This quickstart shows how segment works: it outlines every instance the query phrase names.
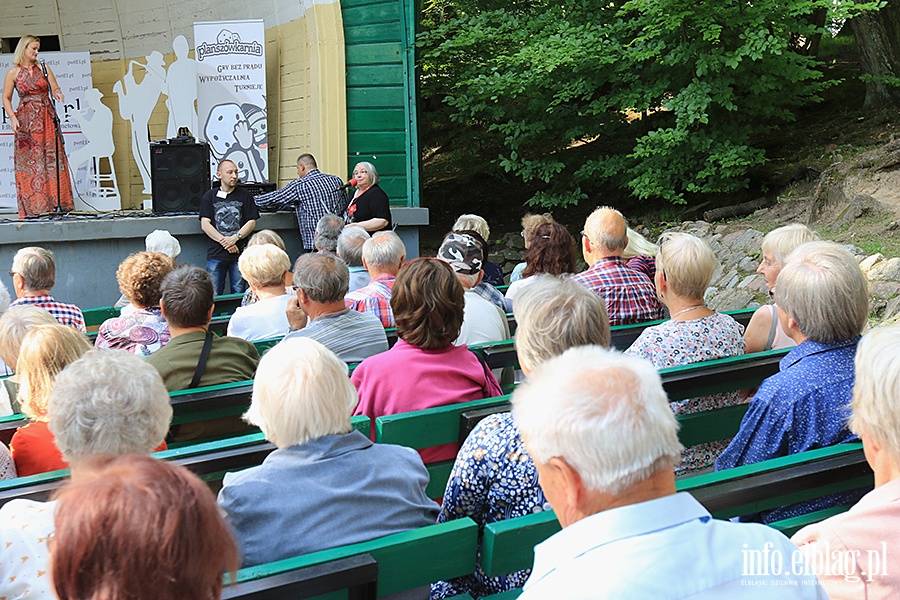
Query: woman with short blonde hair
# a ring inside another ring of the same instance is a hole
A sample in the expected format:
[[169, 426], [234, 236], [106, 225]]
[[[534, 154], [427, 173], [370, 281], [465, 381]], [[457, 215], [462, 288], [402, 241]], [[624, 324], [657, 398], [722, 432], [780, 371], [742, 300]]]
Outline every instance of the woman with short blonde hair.
[[[680, 232], [665, 232], [658, 243], [655, 282], [660, 299], [668, 307], [671, 319], [658, 325], [647, 327], [625, 353], [647, 359], [659, 369], [744, 354], [743, 327], [730, 316], [718, 313], [705, 306], [704, 295], [718, 265], [715, 255], [707, 242], [691, 234]], [[683, 451], [681, 464], [675, 468], [677, 473], [696, 471], [711, 466], [730, 440], [691, 446]], [[726, 393], [674, 402], [670, 404], [676, 414], [687, 414], [730, 406], [739, 403], [738, 392]]]
[[291, 284], [290, 260], [285, 251], [272, 244], [261, 244], [247, 247], [239, 258], [238, 266], [256, 301], [236, 309], [228, 323], [228, 335], [251, 341], [256, 341], [284, 336], [290, 329], [286, 314], [288, 303], [290, 296], [285, 289]]
[[[761, 260], [756, 272], [762, 274], [768, 295], [774, 297], [776, 281], [790, 253], [804, 243], [820, 240], [819, 236], [806, 225], [796, 223], [774, 229], [765, 236], [761, 245]], [[761, 307], [755, 311], [748, 325], [744, 336], [748, 353], [794, 346], [795, 342], [785, 332], [778, 318], [776, 303]]]

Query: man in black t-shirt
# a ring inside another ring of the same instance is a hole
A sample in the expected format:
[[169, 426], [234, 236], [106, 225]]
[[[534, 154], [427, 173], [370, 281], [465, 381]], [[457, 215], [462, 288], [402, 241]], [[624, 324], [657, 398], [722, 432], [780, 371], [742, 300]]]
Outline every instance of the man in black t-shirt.
[[201, 199], [199, 215], [202, 229], [210, 239], [208, 249], [206, 270], [211, 274], [217, 296], [225, 293], [225, 279], [227, 274], [230, 284], [230, 293], [242, 293], [246, 286], [238, 268], [238, 256], [246, 245], [246, 239], [255, 228], [259, 213], [251, 195], [244, 189], [235, 187], [238, 181], [238, 170], [234, 162], [226, 159], [218, 164], [217, 174], [222, 186], [210, 190]]

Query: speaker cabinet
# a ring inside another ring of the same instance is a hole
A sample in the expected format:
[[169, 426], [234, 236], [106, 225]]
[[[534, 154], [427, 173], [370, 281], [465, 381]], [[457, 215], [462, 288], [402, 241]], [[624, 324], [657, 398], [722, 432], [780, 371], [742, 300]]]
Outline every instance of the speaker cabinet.
[[150, 143], [151, 154], [152, 203], [153, 213], [198, 212], [202, 196], [210, 189], [210, 162], [208, 145], [204, 143], [186, 144], [172, 144]]

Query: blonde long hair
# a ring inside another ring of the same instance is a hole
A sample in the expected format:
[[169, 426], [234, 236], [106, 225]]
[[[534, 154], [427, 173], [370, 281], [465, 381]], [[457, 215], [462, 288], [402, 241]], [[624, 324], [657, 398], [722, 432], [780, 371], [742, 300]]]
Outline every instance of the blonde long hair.
[[16, 47], [13, 58], [13, 64], [21, 66], [24, 59], [24, 54], [26, 49], [31, 43], [36, 41], [40, 44], [40, 40], [38, 37], [28, 34], [21, 37]]
[[19, 390], [18, 394], [22, 411], [31, 421], [48, 421], [47, 405], [56, 375], [68, 365], [92, 348], [86, 336], [73, 328], [57, 324], [40, 325], [30, 331], [23, 339], [17, 364], [17, 373], [19, 377]]

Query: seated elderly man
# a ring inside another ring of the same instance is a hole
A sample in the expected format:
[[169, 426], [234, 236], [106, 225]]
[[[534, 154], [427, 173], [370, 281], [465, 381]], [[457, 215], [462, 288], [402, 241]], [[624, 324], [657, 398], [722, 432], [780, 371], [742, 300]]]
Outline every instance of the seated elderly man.
[[347, 227], [342, 230], [337, 243], [337, 254], [348, 266], [350, 275], [349, 286], [349, 292], [353, 292], [369, 284], [370, 276], [363, 263], [363, 247], [365, 242], [372, 237], [363, 227]]
[[16, 252], [10, 272], [17, 298], [10, 306], [33, 305], [48, 311], [62, 325], [73, 327], [82, 332], [86, 332], [84, 318], [81, 310], [76, 305], [59, 302], [50, 295], [50, 291], [55, 284], [55, 265], [52, 252], [40, 247], [25, 247]]
[[[443, 522], [468, 517], [474, 520], [479, 526], [548, 509], [549, 505], [537, 482], [537, 471], [514, 424], [511, 412], [491, 414], [478, 423], [460, 449], [448, 481], [438, 521]], [[540, 276], [518, 296], [514, 309], [517, 325], [515, 347], [522, 370], [527, 376], [542, 362], [572, 347], [587, 345], [610, 346], [610, 329], [602, 299], [566, 277]], [[497, 577], [487, 577], [478, 564], [474, 574], [432, 585], [432, 598], [445, 598], [467, 593], [473, 597], [480, 597], [522, 587], [531, 570], [524, 570]]]
[[484, 276], [482, 248], [472, 236], [460, 233], [450, 233], [445, 237], [436, 257], [449, 263], [465, 291], [465, 306], [464, 317], [459, 336], [455, 342], [456, 346], [500, 341], [510, 338], [509, 328], [504, 311], [476, 293], [473, 288], [481, 282]]
[[584, 259], [591, 268], [574, 276], [574, 280], [604, 298], [611, 325], [638, 323], [662, 318], [663, 312], [654, 284], [644, 273], [629, 268], [622, 255], [627, 244], [627, 223], [620, 211], [607, 207], [597, 208], [587, 219], [582, 234], [582, 248]]
[[336, 253], [338, 239], [343, 229], [345, 224], [342, 218], [332, 214], [325, 214], [317, 222], [314, 241], [315, 247], [318, 252]]
[[783, 534], [760, 524], [745, 524], [714, 520], [708, 511], [688, 493], [676, 493], [673, 467], [682, 449], [678, 439], [678, 425], [655, 367], [645, 360], [593, 346], [570, 349], [540, 365], [513, 395], [513, 416], [527, 450], [536, 465], [541, 486], [563, 530], [535, 547], [534, 566], [520, 599], [592, 598], [703, 599], [737, 598], [784, 599], [827, 598], [812, 575], [794, 575], [789, 567], [774, 575], [768, 565], [748, 568], [748, 552], [779, 556], [789, 566], [795, 548]]
[[[76, 477], [92, 458], [101, 455], [148, 454], [162, 443], [169, 428], [172, 412], [168, 394], [158, 373], [143, 360], [124, 351], [90, 350], [58, 374], [49, 400], [50, 428], [55, 437], [56, 444], [71, 467], [72, 476]], [[17, 598], [55, 598], [48, 573], [49, 555], [48, 539], [52, 536], [55, 503], [17, 499], [7, 502], [0, 510], [0, 538], [5, 542], [0, 547], [0, 597]]]
[[228, 335], [251, 341], [264, 340], [283, 336], [289, 331], [289, 325], [285, 314], [290, 296], [285, 289], [290, 280], [290, 259], [285, 251], [272, 244], [249, 245], [241, 255], [238, 262], [242, 277], [247, 282], [256, 301], [236, 309], [228, 323]]
[[[780, 319], [786, 333], [799, 344], [780, 361], [780, 372], [765, 380], [755, 395], [736, 435], [716, 461], [716, 469], [721, 470], [858, 439], [847, 427], [855, 371], [853, 362], [860, 334], [868, 320], [868, 284], [855, 259], [848, 251], [831, 242], [809, 242], [800, 246], [789, 255], [777, 279], [776, 300]], [[843, 493], [775, 510], [760, 516], [765, 523], [855, 501], [860, 495]]]
[[363, 265], [372, 277], [369, 284], [353, 292], [348, 293], [345, 298], [346, 306], [352, 310], [371, 313], [378, 317], [384, 327], [395, 327], [395, 322], [390, 303], [392, 291], [396, 276], [406, 259], [406, 249], [398, 235], [392, 231], [378, 232], [363, 244]]
[[368, 438], [351, 427], [350, 416], [359, 399], [349, 379], [347, 365], [320, 344], [307, 338], [283, 341], [280, 352], [268, 352], [260, 362], [251, 406], [244, 418], [261, 428], [267, 440], [278, 446], [259, 466], [226, 475], [219, 497], [241, 547], [244, 566], [251, 566], [414, 529], [434, 523], [438, 506], [424, 494], [429, 475], [415, 450], [387, 444], [373, 444]]
[[346, 307], [344, 301], [348, 286], [349, 275], [348, 268], [341, 259], [332, 254], [304, 254], [294, 263], [293, 282], [298, 294], [289, 300], [286, 314], [292, 330], [284, 340], [305, 337], [319, 342], [347, 363], [354, 363], [389, 349], [384, 326], [374, 314], [357, 312]]
[[[861, 339], [855, 359], [856, 377], [853, 393], [850, 427], [862, 440], [866, 458], [875, 475], [875, 488], [847, 512], [800, 530], [792, 539], [800, 548], [832, 600], [854, 600], [860, 598], [900, 598], [900, 573], [894, 568], [900, 548], [900, 406], [896, 399], [900, 396], [900, 326], [892, 325], [873, 330]], [[842, 568], [832, 569], [835, 554], [846, 559], [839, 562]]]

